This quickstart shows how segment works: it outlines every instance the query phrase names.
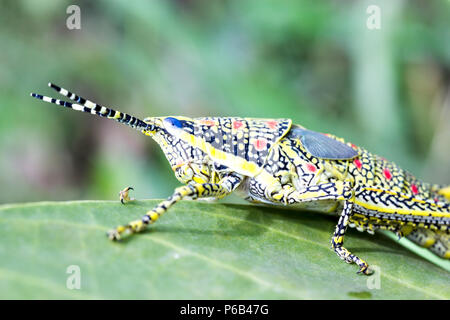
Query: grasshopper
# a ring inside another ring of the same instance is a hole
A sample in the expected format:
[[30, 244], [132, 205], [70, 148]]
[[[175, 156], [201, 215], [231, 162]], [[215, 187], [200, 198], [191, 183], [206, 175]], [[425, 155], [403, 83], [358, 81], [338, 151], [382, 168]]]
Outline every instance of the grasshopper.
[[[349, 226], [371, 233], [378, 229], [394, 231], [399, 237], [405, 236], [419, 245], [427, 248], [440, 257], [450, 260], [450, 188], [434, 184], [424, 183], [395, 164], [333, 135], [319, 133], [294, 124], [290, 119], [267, 119], [228, 117], [214, 117], [192, 118], [178, 116], [148, 117], [143, 120], [95, 103], [50, 83], [49, 86], [74, 102], [69, 102], [33, 93], [32, 96], [44, 101], [83, 112], [94, 114], [121, 122], [153, 138], [162, 149], [176, 177], [184, 185], [175, 189], [172, 195], [147, 212], [142, 218], [107, 232], [110, 240], [118, 240], [127, 235], [139, 232], [159, 219], [169, 208], [182, 199], [222, 198], [234, 192], [250, 202], [272, 205], [293, 206], [303, 209], [336, 213], [339, 217], [335, 230], [331, 238], [331, 247], [340, 258], [348, 263], [356, 263], [359, 267], [358, 273], [370, 274], [371, 270], [366, 262], [343, 247], [345, 232]], [[120, 192], [120, 202], [130, 201], [130, 186]]]

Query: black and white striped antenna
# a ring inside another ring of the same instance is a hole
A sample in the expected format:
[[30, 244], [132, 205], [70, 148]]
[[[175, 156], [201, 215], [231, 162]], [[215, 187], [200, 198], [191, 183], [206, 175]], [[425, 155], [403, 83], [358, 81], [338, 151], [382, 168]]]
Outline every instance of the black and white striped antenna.
[[59, 93], [73, 101], [74, 103], [65, 101], [34, 93], [31, 93], [31, 96], [49, 103], [63, 106], [78, 111], [94, 114], [118, 121], [140, 131], [146, 130], [151, 131], [154, 129], [152, 125], [148, 124], [141, 120], [133, 116], [103, 106], [86, 99], [54, 84], [48, 82], [48, 85]]

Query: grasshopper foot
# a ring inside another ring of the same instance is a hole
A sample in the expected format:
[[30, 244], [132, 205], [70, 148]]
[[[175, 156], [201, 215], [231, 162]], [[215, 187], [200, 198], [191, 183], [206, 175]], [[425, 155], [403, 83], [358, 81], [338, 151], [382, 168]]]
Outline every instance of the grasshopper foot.
[[359, 267], [360, 268], [357, 274], [362, 274], [369, 275], [373, 273], [373, 272], [369, 267], [369, 266], [366, 262], [355, 255], [342, 246], [338, 245], [334, 245], [333, 248], [336, 254], [343, 260], [347, 263], [351, 264], [352, 263], [356, 263]]
[[127, 229], [127, 228], [123, 226], [120, 226], [115, 229], [109, 230], [107, 233], [108, 238], [112, 241], [117, 241], [121, 240], [122, 236], [122, 235]]
[[360, 268], [358, 272], [356, 273], [358, 274], [362, 274], [369, 275], [373, 274], [373, 270], [370, 269], [368, 265], [365, 261], [361, 260], [363, 263], [363, 265], [360, 265]]
[[115, 230], [109, 230], [106, 234], [108, 238], [112, 241], [116, 241], [120, 240], [120, 234]]
[[146, 226], [145, 222], [141, 220], [137, 220], [130, 222], [128, 225], [124, 226], [120, 226], [115, 229], [108, 231], [107, 234], [108, 238], [113, 241], [121, 240], [124, 236], [142, 231]]
[[130, 198], [129, 196], [129, 192], [130, 190], [134, 190], [134, 188], [130, 187], [128, 187], [119, 192], [120, 201], [123, 205], [124, 204], [127, 202], [135, 200], [134, 198]]
[[358, 274], [370, 275], [373, 274], [373, 270], [370, 269], [368, 264], [365, 261], [354, 255], [352, 255], [355, 263], [360, 267], [360, 268], [357, 273]]

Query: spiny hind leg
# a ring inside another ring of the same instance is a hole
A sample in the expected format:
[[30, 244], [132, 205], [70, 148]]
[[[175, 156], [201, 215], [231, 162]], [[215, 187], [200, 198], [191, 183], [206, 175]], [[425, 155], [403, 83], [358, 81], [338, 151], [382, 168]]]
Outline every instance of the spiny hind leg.
[[139, 232], [146, 228], [150, 224], [156, 222], [162, 214], [163, 214], [172, 206], [179, 201], [188, 197], [193, 199], [202, 198], [216, 197], [220, 198], [225, 196], [232, 192], [241, 182], [242, 178], [236, 175], [229, 175], [217, 184], [213, 183], [208, 183], [191, 185], [187, 185], [177, 188], [172, 195], [167, 200], [163, 201], [145, 214], [141, 220], [136, 220], [132, 221], [126, 225], [120, 226], [108, 232], [107, 234], [110, 240], [120, 240], [124, 235]]
[[126, 188], [120, 191], [119, 194], [119, 198], [121, 203], [124, 204], [128, 202], [136, 200], [134, 198], [130, 198], [129, 196], [129, 192], [135, 188], [131, 187], [126, 187]]
[[[338, 182], [334, 183], [329, 183], [306, 187], [302, 190], [298, 190], [289, 185], [285, 185], [281, 188], [275, 191], [266, 191], [266, 195], [270, 196], [271, 200], [286, 204], [292, 204], [302, 202], [328, 200], [344, 201], [344, 208], [342, 212], [331, 241], [332, 248], [340, 258], [348, 263], [356, 263], [360, 268], [358, 273], [362, 273], [367, 275], [372, 274], [367, 263], [343, 247], [345, 233], [352, 215], [353, 204], [356, 187], [354, 187], [348, 182]], [[265, 190], [261, 186], [260, 189]]]

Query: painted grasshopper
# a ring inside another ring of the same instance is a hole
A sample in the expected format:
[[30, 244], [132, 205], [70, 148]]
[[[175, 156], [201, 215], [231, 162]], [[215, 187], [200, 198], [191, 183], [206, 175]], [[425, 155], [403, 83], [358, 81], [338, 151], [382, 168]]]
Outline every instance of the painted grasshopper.
[[[150, 117], [142, 120], [89, 101], [53, 84], [48, 85], [74, 102], [72, 103], [33, 93], [33, 97], [58, 105], [116, 120], [142, 132], [151, 137], [160, 145], [178, 180], [185, 185], [176, 189], [170, 197], [146, 213], [142, 218], [110, 231], [107, 236], [112, 240], [118, 240], [127, 234], [138, 232], [153, 223], [173, 205], [183, 199], [220, 198], [235, 192], [248, 201], [273, 205], [294, 206], [305, 209], [338, 213], [339, 219], [331, 240], [331, 247], [341, 259], [348, 263], [356, 263], [359, 267], [358, 273], [371, 274], [367, 263], [347, 250], [343, 245], [345, 232], [348, 226], [372, 233], [378, 228], [395, 232], [399, 237], [405, 236], [443, 258], [450, 259], [450, 188], [422, 182], [393, 163], [332, 135], [314, 132], [299, 125], [293, 125], [290, 119], [263, 119], [228, 117], [222, 118]], [[128, 187], [120, 192], [120, 202], [130, 201], [129, 192], [132, 188]]]

